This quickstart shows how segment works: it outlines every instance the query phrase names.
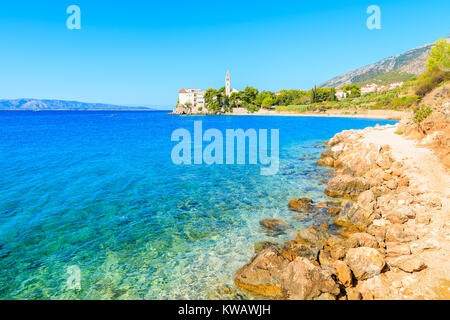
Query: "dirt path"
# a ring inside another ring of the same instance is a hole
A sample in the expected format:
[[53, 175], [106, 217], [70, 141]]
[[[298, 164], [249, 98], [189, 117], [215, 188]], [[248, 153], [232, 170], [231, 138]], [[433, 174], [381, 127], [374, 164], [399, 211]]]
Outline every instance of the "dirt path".
[[367, 133], [363, 139], [363, 143], [372, 143], [382, 146], [387, 144], [391, 146], [392, 154], [396, 161], [404, 162], [405, 173], [410, 180], [410, 190], [414, 190], [417, 200], [426, 208], [426, 213], [430, 215], [430, 223], [421, 224], [413, 219], [410, 227], [414, 229], [420, 237], [419, 244], [424, 244], [427, 249], [417, 253], [425, 262], [428, 267], [423, 271], [410, 274], [399, 271], [389, 271], [382, 275], [379, 280], [391, 285], [390, 289], [379, 292], [381, 298], [392, 299], [409, 299], [413, 298], [436, 299], [450, 299], [450, 174], [432, 151], [418, 145], [417, 141], [408, 140], [401, 136], [396, 134], [397, 126], [387, 127], [381, 127]]

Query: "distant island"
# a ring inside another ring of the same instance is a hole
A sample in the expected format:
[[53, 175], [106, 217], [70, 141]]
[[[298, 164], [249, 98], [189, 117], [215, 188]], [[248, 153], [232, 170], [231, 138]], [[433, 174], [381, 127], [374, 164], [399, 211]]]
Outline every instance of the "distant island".
[[103, 111], [109, 110], [118, 111], [156, 111], [155, 109], [147, 107], [133, 106], [123, 106], [98, 103], [88, 103], [76, 101], [55, 100], [47, 99], [0, 99], [0, 110], [14, 110], [18, 111], [22, 110], [35, 111]]

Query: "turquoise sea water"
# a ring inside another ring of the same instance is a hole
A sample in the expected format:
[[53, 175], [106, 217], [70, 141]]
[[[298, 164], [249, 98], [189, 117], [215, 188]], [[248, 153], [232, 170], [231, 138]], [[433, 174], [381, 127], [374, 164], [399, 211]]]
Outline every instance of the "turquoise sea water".
[[[174, 116], [159, 112], [0, 112], [0, 299], [210, 299], [228, 297], [224, 285], [233, 288], [233, 274], [254, 255], [254, 244], [260, 241], [281, 241], [294, 238], [296, 230], [318, 221], [318, 217], [297, 216], [287, 210], [287, 202], [294, 197], [308, 196], [316, 201], [328, 199], [322, 194], [325, 186], [323, 178], [329, 170], [314, 164], [324, 147], [322, 143], [341, 130], [391, 123], [393, 121], [334, 118], [231, 116], [190, 117]], [[170, 159], [171, 151], [175, 143], [169, 140], [174, 129], [183, 128], [193, 131], [194, 120], [202, 120], [204, 129], [280, 129], [280, 169], [278, 175], [262, 176], [256, 165], [205, 165], [175, 166]], [[261, 229], [259, 221], [266, 218], [285, 219], [293, 226], [284, 234], [273, 236]], [[74, 290], [67, 287], [68, 269], [76, 265], [81, 271], [81, 290]]]

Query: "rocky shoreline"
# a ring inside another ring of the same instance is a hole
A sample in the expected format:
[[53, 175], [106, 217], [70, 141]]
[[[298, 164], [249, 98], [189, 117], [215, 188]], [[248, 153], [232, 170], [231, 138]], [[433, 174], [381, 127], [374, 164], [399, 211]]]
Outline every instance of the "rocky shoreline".
[[[325, 194], [339, 199], [340, 203], [330, 202], [317, 204], [310, 199], [293, 199], [288, 203], [289, 209], [298, 213], [310, 214], [320, 208], [335, 217], [330, 225], [312, 225], [298, 233], [296, 239], [283, 244], [267, 243], [260, 246], [259, 251], [248, 263], [236, 272], [235, 283], [237, 287], [247, 293], [270, 299], [320, 300], [401, 299], [430, 299], [449, 298], [450, 266], [449, 256], [450, 223], [448, 205], [447, 180], [435, 190], [421, 179], [419, 163], [398, 152], [395, 139], [401, 139], [399, 143], [407, 143], [405, 139], [395, 134], [399, 126], [379, 126], [362, 130], [348, 130], [337, 134], [327, 143], [330, 148], [323, 152], [317, 164], [333, 167], [334, 176], [328, 183]], [[264, 227], [276, 229], [284, 225], [272, 220], [260, 222]], [[443, 171], [439, 179], [448, 179], [447, 171]], [[382, 144], [386, 139], [394, 143]]]

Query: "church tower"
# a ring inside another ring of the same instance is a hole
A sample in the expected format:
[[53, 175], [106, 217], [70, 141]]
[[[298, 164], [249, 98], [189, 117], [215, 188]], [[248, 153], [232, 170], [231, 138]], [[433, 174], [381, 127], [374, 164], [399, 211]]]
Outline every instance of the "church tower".
[[231, 87], [230, 76], [229, 71], [227, 71], [226, 78], [226, 83], [225, 90], [226, 96], [230, 96], [231, 92]]

